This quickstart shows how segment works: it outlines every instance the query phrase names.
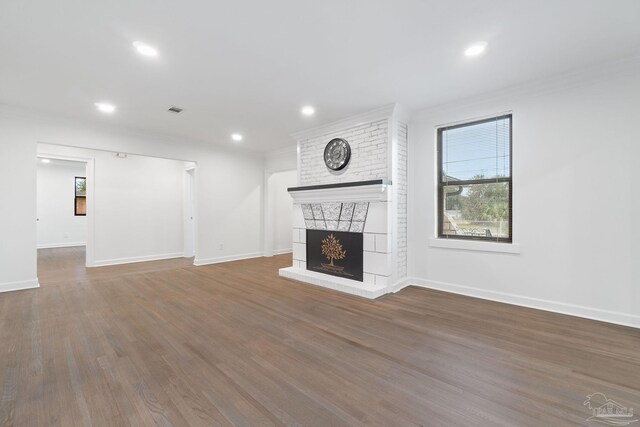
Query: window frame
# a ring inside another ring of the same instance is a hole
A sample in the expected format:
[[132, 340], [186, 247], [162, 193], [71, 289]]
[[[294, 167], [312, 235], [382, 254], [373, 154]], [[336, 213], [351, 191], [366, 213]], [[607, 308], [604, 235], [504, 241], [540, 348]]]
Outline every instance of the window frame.
[[[79, 176], [75, 176], [74, 181], [74, 216], [86, 216], [86, 194], [83, 196], [78, 196], [77, 193], [77, 180], [80, 179], [84, 179], [85, 181], [85, 186], [87, 178], [85, 177]], [[80, 213], [78, 213], [77, 206], [78, 208], [77, 199], [81, 198], [85, 199], [85, 212], [84, 214]]]
[[[454, 125], [437, 127], [437, 193], [437, 238], [445, 240], [466, 240], [497, 243], [513, 243], [513, 113], [506, 113], [483, 119], [460, 123]], [[443, 179], [443, 152], [442, 147], [443, 143], [442, 139], [444, 131], [465, 127], [486, 123], [498, 120], [508, 118], [509, 122], [509, 177], [453, 181], [444, 182]], [[456, 185], [468, 185], [507, 182], [508, 186], [509, 219], [508, 224], [509, 238], [499, 237], [469, 236], [443, 234], [443, 227], [444, 203], [444, 187], [451, 184]]]

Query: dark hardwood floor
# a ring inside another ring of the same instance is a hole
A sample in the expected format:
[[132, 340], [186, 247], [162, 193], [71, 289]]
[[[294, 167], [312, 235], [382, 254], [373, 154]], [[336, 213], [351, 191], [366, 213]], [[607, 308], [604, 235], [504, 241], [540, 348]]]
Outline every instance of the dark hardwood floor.
[[623, 405], [640, 409], [640, 330], [417, 288], [371, 301], [279, 278], [276, 270], [291, 263], [288, 255], [199, 267], [190, 266], [187, 259], [83, 270], [83, 254], [69, 250], [41, 252], [39, 270], [41, 289], [0, 294], [0, 426], [19, 426], [206, 426], [229, 425], [256, 426], [287, 425], [316, 426], [539, 426], [598, 425], [587, 420], [591, 412], [582, 404], [590, 393], [601, 392]]
[[40, 284], [50, 284], [58, 282], [75, 282], [88, 279], [111, 278], [126, 275], [151, 272], [157, 272], [176, 269], [193, 265], [193, 258], [178, 258], [167, 260], [143, 262], [87, 269], [85, 248], [81, 247], [74, 247], [47, 249], [38, 249], [38, 276]]

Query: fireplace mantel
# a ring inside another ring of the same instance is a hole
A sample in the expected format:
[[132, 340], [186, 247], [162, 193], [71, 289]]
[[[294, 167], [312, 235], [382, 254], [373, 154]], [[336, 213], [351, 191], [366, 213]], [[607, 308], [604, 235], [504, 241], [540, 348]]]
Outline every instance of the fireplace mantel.
[[292, 198], [294, 203], [312, 203], [338, 201], [345, 202], [376, 201], [389, 201], [390, 197], [390, 193], [387, 188], [391, 186], [391, 180], [379, 179], [377, 180], [352, 182], [333, 184], [305, 186], [288, 188], [288, 191]]

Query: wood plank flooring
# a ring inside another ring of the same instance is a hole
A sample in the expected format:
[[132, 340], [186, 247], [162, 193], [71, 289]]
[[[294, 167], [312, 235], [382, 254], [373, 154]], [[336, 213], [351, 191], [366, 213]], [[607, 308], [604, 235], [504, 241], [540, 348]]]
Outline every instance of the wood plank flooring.
[[69, 250], [40, 253], [41, 289], [0, 294], [0, 426], [340, 426], [544, 426], [589, 425], [590, 412], [583, 404], [587, 395], [598, 391], [626, 406], [640, 409], [640, 330], [417, 288], [371, 301], [279, 278], [276, 270], [291, 263], [289, 255], [195, 267], [182, 259], [82, 271], [82, 254]]

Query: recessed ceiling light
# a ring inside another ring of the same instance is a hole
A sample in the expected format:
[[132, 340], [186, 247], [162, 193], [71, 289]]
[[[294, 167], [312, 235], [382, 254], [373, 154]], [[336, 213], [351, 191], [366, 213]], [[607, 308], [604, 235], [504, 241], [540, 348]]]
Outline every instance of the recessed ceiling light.
[[114, 105], [107, 103], [100, 102], [96, 102], [94, 105], [99, 111], [105, 113], [110, 114], [115, 112], [116, 108]]
[[304, 106], [301, 111], [303, 115], [307, 116], [311, 116], [315, 114], [315, 111], [314, 107], [310, 106]]
[[242, 141], [243, 137], [241, 134], [235, 133], [231, 135], [232, 140], [237, 142]]
[[49, 163], [51, 162], [50, 159], [43, 158], [42, 160], [41, 158], [41, 162], [44, 163]]
[[484, 53], [486, 49], [488, 44], [487, 42], [481, 41], [482, 42], [477, 42], [467, 47], [464, 53], [466, 57], [473, 57], [478, 56]]
[[158, 52], [157, 49], [143, 42], [139, 41], [134, 41], [132, 44], [139, 54], [149, 57], [154, 57], [158, 56]]

